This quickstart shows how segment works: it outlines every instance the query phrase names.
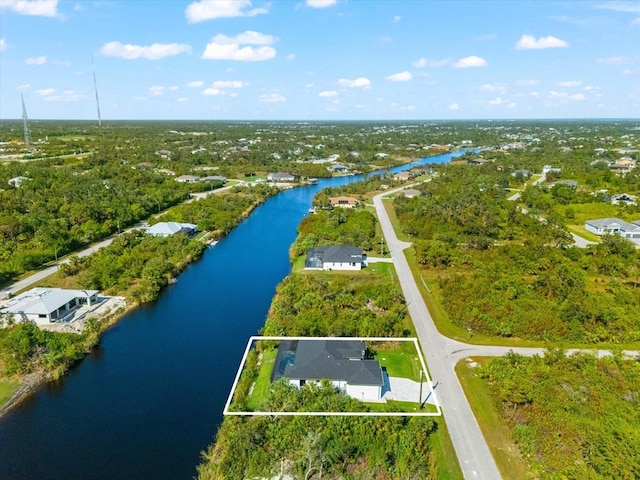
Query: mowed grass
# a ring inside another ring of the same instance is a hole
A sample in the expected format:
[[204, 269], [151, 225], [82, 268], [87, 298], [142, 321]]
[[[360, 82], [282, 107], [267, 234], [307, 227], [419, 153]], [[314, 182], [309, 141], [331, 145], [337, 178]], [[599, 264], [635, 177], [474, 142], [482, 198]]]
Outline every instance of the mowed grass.
[[20, 386], [20, 383], [16, 381], [5, 379], [0, 379], [0, 406], [5, 404], [12, 396], [15, 392]]
[[[526, 463], [522, 458], [517, 445], [512, 438], [508, 428], [496, 402], [486, 382], [480, 378], [478, 371], [479, 367], [471, 368], [466, 360], [458, 362], [455, 369], [464, 391], [477, 421], [503, 478], [508, 479], [521, 479], [532, 478]], [[475, 357], [471, 359], [481, 366], [487, 363], [492, 359], [488, 357]]]
[[421, 366], [418, 354], [412, 341], [399, 341], [395, 342], [391, 341], [383, 343], [377, 342], [373, 342], [369, 347], [376, 352], [374, 358], [380, 362], [381, 366], [385, 367], [389, 376], [405, 378], [420, 382], [420, 374]]
[[263, 351], [262, 361], [258, 377], [254, 384], [253, 391], [247, 401], [248, 408], [254, 411], [259, 411], [260, 409], [264, 409], [264, 405], [269, 397], [271, 384], [270, 379], [276, 357], [279, 350], [275, 349]]
[[434, 478], [438, 480], [463, 480], [464, 476], [460, 467], [459, 462], [449, 435], [444, 417], [440, 417], [436, 419], [438, 427], [436, 431], [430, 436], [430, 442], [436, 458], [435, 467]]

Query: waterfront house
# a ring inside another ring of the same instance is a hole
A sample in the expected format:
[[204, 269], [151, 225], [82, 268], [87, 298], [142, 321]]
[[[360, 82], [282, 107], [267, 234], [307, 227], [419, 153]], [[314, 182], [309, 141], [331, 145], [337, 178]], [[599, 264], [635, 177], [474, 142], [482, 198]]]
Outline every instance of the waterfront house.
[[189, 236], [194, 235], [197, 231], [197, 225], [188, 223], [168, 222], [160, 222], [146, 228], [146, 233], [153, 236], [166, 237], [176, 234], [181, 233]]
[[73, 313], [80, 307], [87, 305], [92, 305], [98, 302], [98, 290], [76, 290], [56, 288], [46, 288], [38, 287], [22, 293], [11, 299], [0, 308], [0, 314], [11, 314], [16, 322], [31, 321], [39, 325], [45, 325], [61, 321], [67, 321], [73, 317]]
[[276, 172], [272, 173], [267, 174], [267, 180], [273, 182], [285, 182], [287, 183], [296, 181], [297, 177], [296, 176], [289, 173], [283, 172]]
[[324, 379], [329, 380], [341, 393], [362, 401], [380, 401], [384, 382], [382, 369], [378, 361], [365, 359], [366, 347], [364, 342], [358, 340], [318, 339], [305, 339], [301, 340], [281, 340], [271, 377], [271, 382], [275, 382], [281, 378], [287, 378], [291, 384], [299, 388], [310, 382], [317, 383]]
[[305, 262], [305, 269], [314, 270], [360, 270], [366, 266], [365, 257], [361, 248], [343, 245], [337, 245], [335, 246], [315, 247], [308, 251]]
[[345, 196], [340, 196], [336, 197], [330, 197], [331, 208], [337, 207], [342, 208], [353, 208], [358, 205], [358, 201], [356, 198]]
[[183, 175], [176, 178], [175, 179], [176, 182], [185, 183], [196, 183], [200, 182], [200, 177], [192, 175]]

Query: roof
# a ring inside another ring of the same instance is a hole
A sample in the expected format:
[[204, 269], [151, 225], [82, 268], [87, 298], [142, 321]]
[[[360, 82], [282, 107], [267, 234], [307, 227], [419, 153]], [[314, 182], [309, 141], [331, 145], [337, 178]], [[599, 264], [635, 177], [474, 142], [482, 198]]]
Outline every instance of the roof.
[[0, 313], [20, 313], [46, 315], [55, 311], [72, 300], [81, 297], [88, 298], [98, 293], [98, 290], [72, 290], [56, 288], [49, 288], [37, 287], [14, 297], [2, 307], [0, 309]]
[[356, 198], [347, 196], [339, 196], [335, 197], [330, 197], [330, 202], [333, 204], [344, 203], [355, 204], [359, 202]]
[[160, 222], [147, 228], [146, 231], [149, 234], [157, 236], [165, 235], [172, 235], [183, 231], [196, 230], [198, 225], [188, 223], [168, 222]]
[[355, 261], [362, 262], [363, 249], [357, 247], [342, 245], [337, 245], [335, 246], [316, 247], [309, 250], [307, 254], [307, 260], [311, 258], [316, 258], [320, 260], [324, 263], [351, 263]]
[[602, 228], [606, 229], [615, 228], [619, 228], [625, 231], [634, 231], [638, 229], [638, 225], [634, 222], [635, 223], [631, 223], [615, 218], [602, 218], [604, 219], [588, 220], [585, 223], [597, 228]]
[[272, 382], [282, 377], [293, 379], [315, 380], [326, 379], [337, 381], [344, 381], [352, 385], [383, 385], [382, 371], [379, 362], [375, 360], [364, 360], [363, 356], [366, 349], [364, 342], [355, 340], [308, 340], [281, 340], [271, 378]]

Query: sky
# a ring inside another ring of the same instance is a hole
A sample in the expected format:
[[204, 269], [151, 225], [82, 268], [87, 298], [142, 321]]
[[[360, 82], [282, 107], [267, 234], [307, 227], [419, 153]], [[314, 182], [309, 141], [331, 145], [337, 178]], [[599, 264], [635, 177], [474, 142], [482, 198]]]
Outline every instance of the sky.
[[153, 0], [0, 0], [0, 120], [22, 117], [21, 94], [30, 119], [97, 119], [94, 70], [102, 120], [392, 120], [577, 118], [640, 118], [640, 1], [547, 1], [307, 0]]

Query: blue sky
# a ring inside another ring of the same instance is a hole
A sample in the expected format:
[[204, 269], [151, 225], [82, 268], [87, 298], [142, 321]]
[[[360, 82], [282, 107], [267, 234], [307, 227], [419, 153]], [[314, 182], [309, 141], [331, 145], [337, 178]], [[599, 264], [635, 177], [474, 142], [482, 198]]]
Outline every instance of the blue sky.
[[97, 118], [91, 60], [93, 54], [102, 119], [289, 120], [348, 120], [529, 118], [640, 118], [640, 1], [486, 1], [316, 0], [110, 1], [0, 0], [0, 119], [21, 117], [21, 92], [31, 119], [93, 119]]

